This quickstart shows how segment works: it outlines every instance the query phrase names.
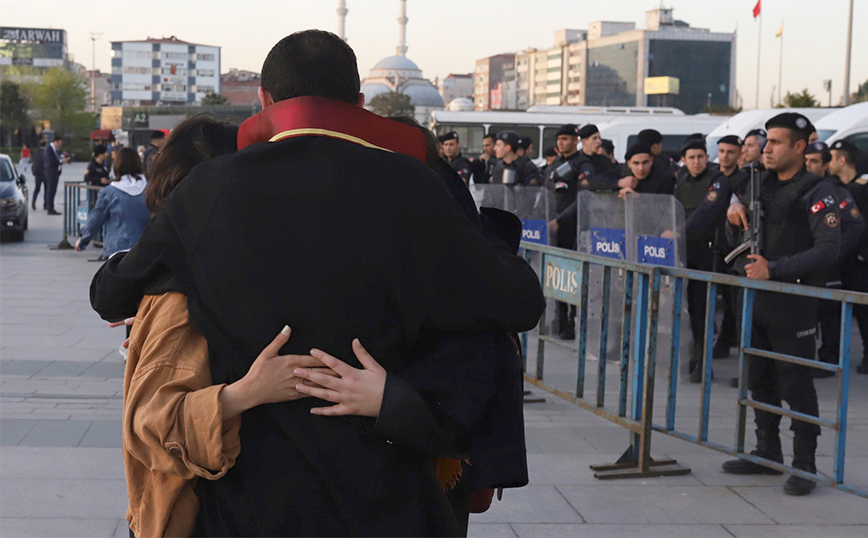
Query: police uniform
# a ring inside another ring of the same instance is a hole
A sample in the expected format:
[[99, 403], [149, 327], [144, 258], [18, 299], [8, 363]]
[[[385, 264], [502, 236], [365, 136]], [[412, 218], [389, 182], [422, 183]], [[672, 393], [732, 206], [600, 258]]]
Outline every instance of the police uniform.
[[[719, 332], [713, 348], [713, 358], [724, 358], [729, 356], [731, 348], [739, 345], [740, 317], [740, 310], [741, 300], [739, 288], [728, 286], [720, 286], [720, 291], [723, 299], [721, 303], [723, 314]], [[750, 176], [741, 168], [736, 166], [733, 172], [728, 175], [724, 173], [729, 182], [732, 195], [738, 195], [744, 192], [749, 186]], [[728, 144], [740, 147], [744, 145], [742, 139], [735, 135], [728, 135], [721, 138], [717, 144]]]
[[[674, 179], [678, 171], [678, 168], [673, 160], [662, 153], [653, 157], [653, 167], [657, 169], [659, 175], [671, 175]], [[638, 133], [637, 138], [639, 142], [652, 146], [659, 143], [662, 144], [663, 138], [662, 134], [658, 131], [654, 129], [644, 129]]]
[[[675, 186], [675, 177], [666, 173], [658, 167], [652, 165], [649, 175], [643, 179], [638, 179], [636, 187], [633, 189], [636, 193], [645, 194], [674, 194]], [[638, 142], [629, 147], [625, 155], [625, 161], [629, 162], [632, 157], [638, 154], [646, 154], [653, 159], [650, 146], [646, 143]], [[626, 163], [621, 168], [621, 178], [633, 175], [631, 170]]]
[[[705, 271], [715, 271], [717, 267], [718, 250], [729, 204], [730, 192], [729, 182], [720, 171], [706, 167], [698, 176], [694, 177], [684, 166], [676, 182], [674, 195], [684, 207], [687, 261], [687, 268]], [[688, 311], [693, 339], [693, 351], [690, 362], [691, 382], [701, 382], [701, 353], [705, 332], [706, 288], [705, 283], [691, 280], [687, 286]], [[690, 139], [682, 149], [682, 156], [690, 149], [705, 149], [705, 139]]]
[[[825, 281], [824, 273], [834, 263], [840, 248], [841, 224], [833, 187], [829, 182], [802, 167], [791, 179], [781, 181], [775, 171], [766, 171], [761, 175], [760, 200], [762, 210], [761, 255], [767, 260], [770, 280], [821, 286]], [[755, 296], [751, 342], [752, 347], [809, 359], [814, 359], [817, 316], [817, 299], [784, 293], [757, 292]], [[755, 401], [781, 407], [781, 400], [786, 401], [792, 411], [818, 417], [818, 402], [810, 367], [754, 356], [750, 360], [748, 386]], [[754, 408], [757, 431], [757, 449], [754, 454], [783, 463], [779, 432], [781, 416]], [[792, 419], [791, 430], [795, 433], [793, 467], [810, 472], [816, 472], [814, 458], [820, 426]], [[809, 120], [798, 113], [783, 113], [769, 120], [765, 128], [783, 127], [807, 139]], [[732, 460], [724, 464], [724, 471], [737, 474], [778, 473], [743, 460]], [[808, 494], [814, 483], [792, 475], [785, 486], [785, 492], [798, 495]]]
[[[840, 265], [841, 280], [844, 288], [851, 291], [868, 292], [868, 222], [865, 227], [855, 247], [842, 258]], [[864, 220], [868, 210], [868, 177], [857, 177], [845, 185], [855, 204], [838, 209], [842, 214], [842, 218], [845, 213], [852, 217], [861, 216]], [[863, 345], [863, 356], [861, 364], [857, 369], [857, 373], [868, 374], [868, 306], [862, 305], [854, 305], [853, 310], [860, 332]], [[851, 142], [840, 140], [832, 144], [831, 149], [849, 152], [855, 162], [859, 156], [859, 151]]]
[[[465, 184], [469, 183], [473, 174], [473, 166], [470, 160], [459, 152], [456, 156], [450, 159], [448, 156], [444, 156], [445, 159], [456, 173], [461, 177]], [[440, 142], [442, 143], [449, 140], [459, 140], [457, 133], [453, 131], [451, 131], [439, 137]]]
[[[525, 157], [519, 157], [509, 163], [500, 160], [495, 164], [490, 181], [494, 184], [521, 185], [530, 186], [541, 186], [541, 179], [539, 170], [530, 160]], [[515, 172], [513, 176], [509, 171]]]

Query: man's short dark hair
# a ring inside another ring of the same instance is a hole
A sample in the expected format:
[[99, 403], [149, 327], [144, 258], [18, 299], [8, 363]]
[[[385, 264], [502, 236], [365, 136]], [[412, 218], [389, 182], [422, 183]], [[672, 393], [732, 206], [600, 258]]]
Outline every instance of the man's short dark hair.
[[306, 30], [291, 34], [278, 42], [268, 54], [263, 65], [261, 75], [261, 86], [270, 93], [275, 102], [303, 96], [318, 96], [354, 104], [358, 104], [360, 83], [356, 57], [351, 47], [335, 34], [320, 30]]
[[166, 136], [164, 132], [159, 130], [153, 130], [150, 136], [150, 141], [164, 139]]
[[107, 148], [105, 145], [99, 144], [93, 148], [93, 153], [94, 157], [98, 157], [100, 155], [107, 153]]
[[496, 140], [496, 138], [495, 133], [488, 133], [490, 134], [486, 134], [483, 138], [483, 140], [487, 139], [491, 139], [491, 140], [493, 144]]
[[53, 137], [53, 141], [63, 141], [63, 137], [60, 135], [56, 135]]

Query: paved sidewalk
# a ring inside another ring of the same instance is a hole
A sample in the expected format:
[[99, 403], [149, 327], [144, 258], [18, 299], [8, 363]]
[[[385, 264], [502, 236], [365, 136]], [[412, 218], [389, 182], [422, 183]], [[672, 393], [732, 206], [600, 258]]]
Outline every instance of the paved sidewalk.
[[[123, 329], [109, 329], [88, 306], [88, 285], [99, 264], [90, 262], [99, 252], [51, 251], [47, 247], [60, 241], [61, 217], [49, 217], [41, 211], [32, 214], [25, 242], [0, 245], [0, 537], [126, 536], [126, 493], [120, 435], [120, 418], [123, 363], [117, 349], [123, 338]], [[626, 537], [630, 536], [787, 537], [868, 537], [868, 500], [822, 486], [806, 498], [785, 497], [780, 489], [786, 477], [741, 477], [722, 474], [720, 465], [728, 456], [656, 433], [652, 442], [654, 457], [672, 457], [693, 469], [691, 475], [643, 480], [598, 481], [587, 466], [616, 460], [627, 446], [628, 436], [622, 428], [532, 387], [546, 401], [525, 406], [531, 483], [527, 488], [506, 491], [502, 502], [495, 501], [488, 513], [471, 517], [470, 536]], [[868, 401], [868, 376], [854, 376], [851, 388], [847, 482], [868, 488], [868, 420], [863, 411]], [[731, 444], [735, 418], [733, 403], [735, 391], [724, 384], [737, 367], [734, 359], [715, 361], [712, 440]], [[545, 377], [564, 389], [574, 385], [574, 357], [549, 347]], [[685, 383], [679, 385], [678, 427], [695, 431], [699, 409], [699, 387]], [[834, 379], [817, 381], [824, 416], [834, 409]], [[831, 470], [831, 434], [823, 432], [818, 463], [826, 473]], [[64, 177], [81, 176], [76, 164], [65, 169]], [[658, 368], [658, 384], [667, 378], [666, 368]], [[666, 392], [657, 385], [658, 410]], [[589, 376], [587, 387], [594, 386], [594, 376]]]

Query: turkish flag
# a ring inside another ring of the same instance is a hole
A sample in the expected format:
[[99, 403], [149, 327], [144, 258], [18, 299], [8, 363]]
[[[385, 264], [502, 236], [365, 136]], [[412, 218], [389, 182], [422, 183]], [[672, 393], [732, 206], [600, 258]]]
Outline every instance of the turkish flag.
[[761, 11], [761, 0], [758, 0], [756, 5], [753, 9], [753, 14], [754, 18], [756, 18], [760, 15]]
[[177, 65], [173, 64], [172, 64], [170, 68], [170, 71], [172, 75], [176, 75], [177, 71]]

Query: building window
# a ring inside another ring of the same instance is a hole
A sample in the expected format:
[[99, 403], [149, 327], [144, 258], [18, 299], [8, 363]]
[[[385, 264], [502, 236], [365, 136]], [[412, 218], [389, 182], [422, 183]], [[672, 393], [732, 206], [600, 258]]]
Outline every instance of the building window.
[[572, 83], [581, 82], [581, 77], [579, 76], [575, 76], [577, 77], [570, 77], [568, 81]]
[[547, 72], [551, 73], [553, 72], [557, 72], [561, 71], [561, 67], [549, 67], [547, 70]]
[[151, 91], [151, 84], [131, 83], [123, 83], [122, 87], [123, 91]]
[[120, 66], [113, 66], [112, 69], [112, 74], [114, 75], [118, 75], [122, 74], [123, 68]]
[[215, 54], [204, 54], [201, 53], [197, 54], [197, 61], [215, 61]]
[[551, 54], [547, 56], [547, 59], [550, 60], [554, 60], [562, 58], [560, 53], [557, 54]]
[[[151, 75], [151, 67], [132, 67], [126, 66], [128, 67], [123, 67], [123, 74], [128, 75], [134, 74], [138, 74]], [[114, 74], [114, 69], [113, 72]]]
[[161, 91], [166, 92], [187, 92], [187, 84], [161, 84]]
[[193, 76], [205, 77], [214, 77], [216, 72], [212, 69], [196, 69], [198, 70], [194, 70]]
[[214, 92], [214, 86], [212, 85], [197, 85], [193, 91], [199, 93], [203, 93]]
[[187, 76], [187, 68], [176, 65], [171, 65], [162, 67], [162, 75], [181, 76]]
[[549, 98], [554, 97], [558, 97], [560, 96], [560, 92], [548, 92], [545, 96]]
[[189, 58], [187, 53], [173, 52], [163, 52], [161, 57], [165, 60], [181, 60], [185, 61]]

